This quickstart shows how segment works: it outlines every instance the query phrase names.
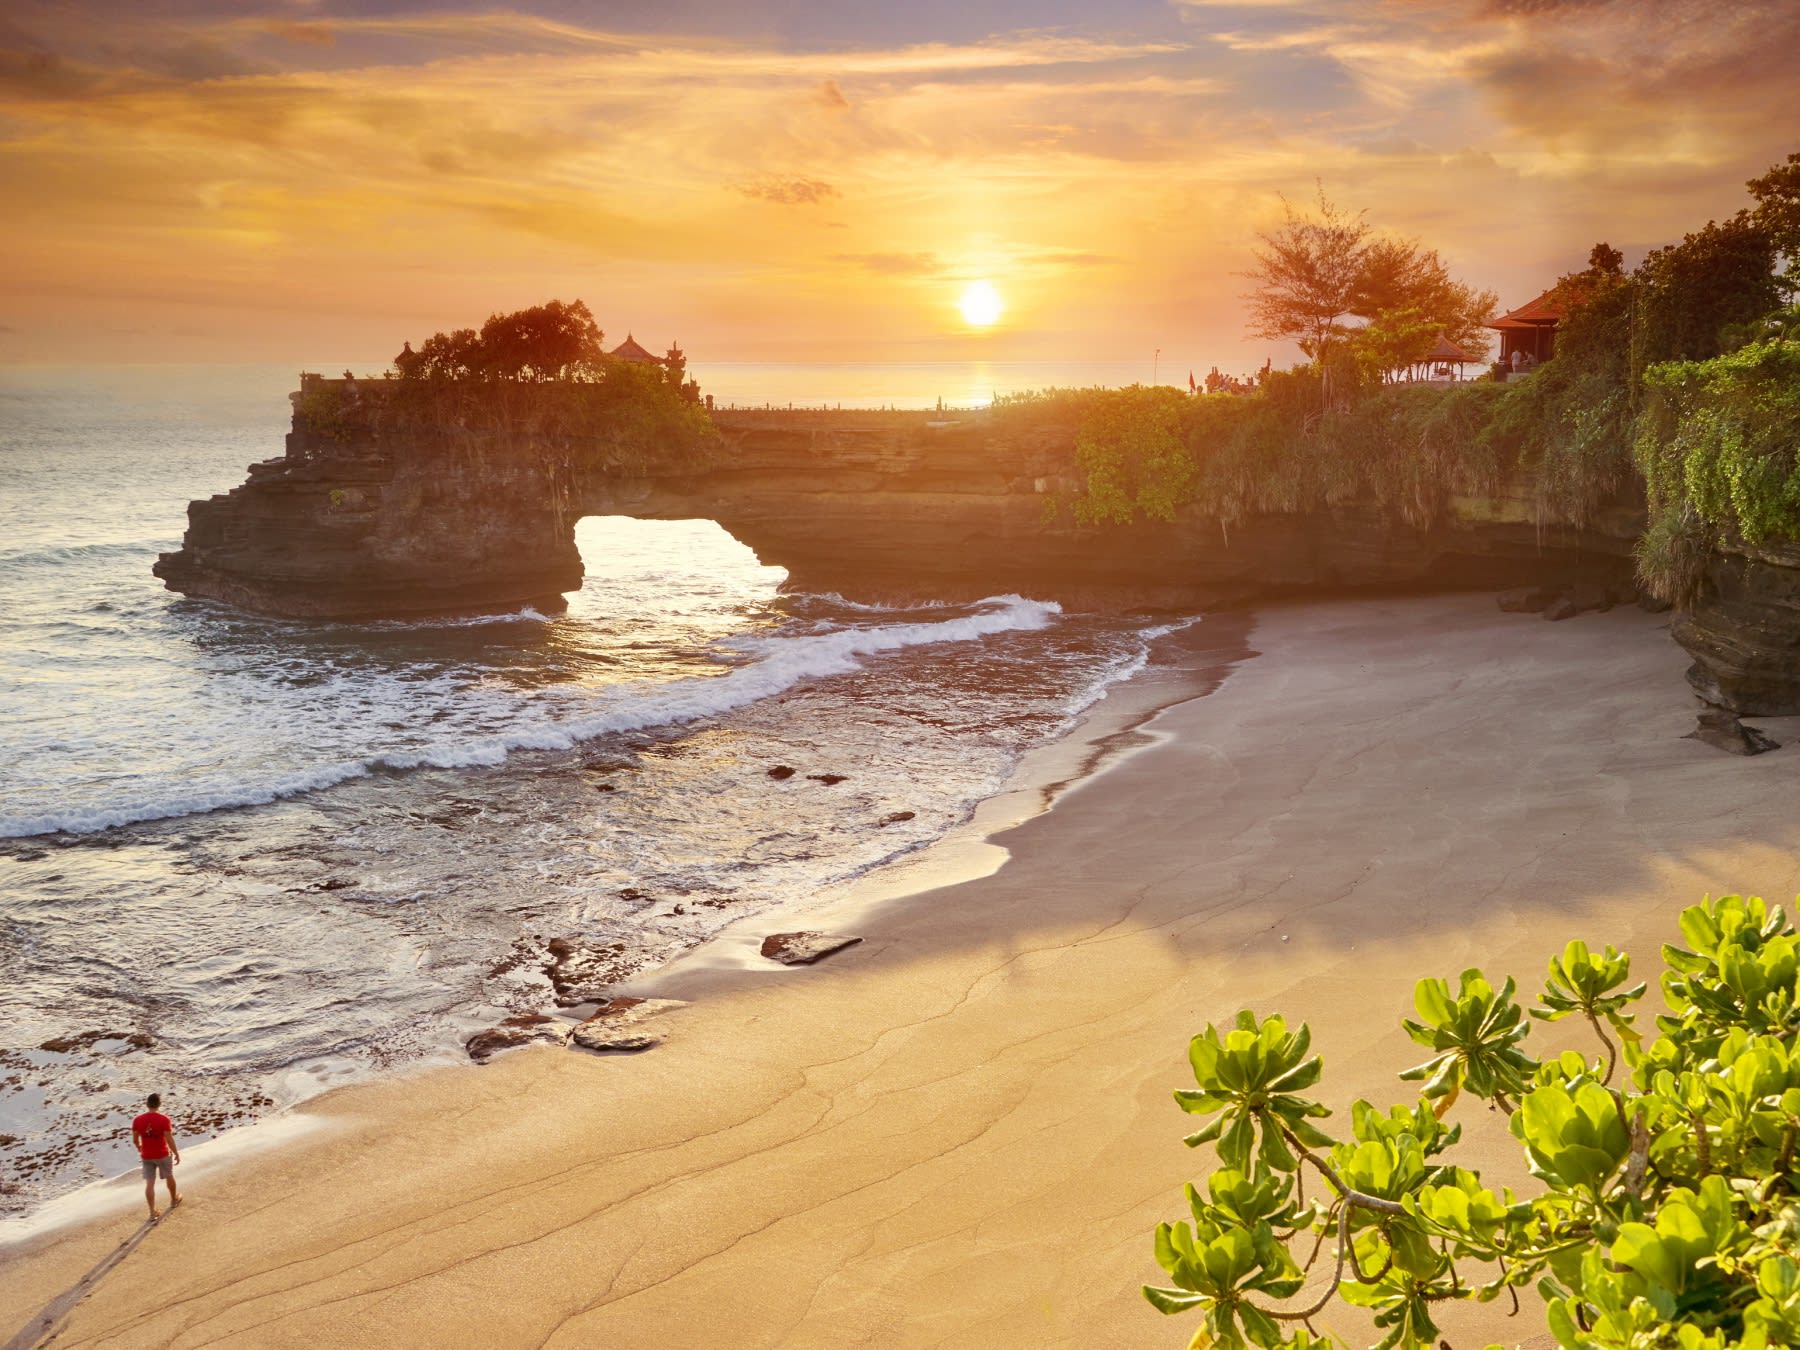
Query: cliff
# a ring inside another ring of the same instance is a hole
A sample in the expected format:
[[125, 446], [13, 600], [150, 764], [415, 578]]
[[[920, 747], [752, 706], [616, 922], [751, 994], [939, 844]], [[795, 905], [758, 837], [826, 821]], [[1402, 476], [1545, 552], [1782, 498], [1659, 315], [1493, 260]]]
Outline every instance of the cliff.
[[1687, 679], [1702, 699], [1742, 715], [1782, 716], [1800, 714], [1800, 543], [1774, 543], [1756, 546], [1737, 541], [1728, 543], [1709, 565], [1702, 596], [1690, 612], [1676, 616], [1671, 634], [1695, 659]]
[[1624, 582], [1641, 516], [1627, 505], [1586, 532], [1537, 524], [1528, 480], [1497, 497], [1453, 500], [1430, 529], [1416, 529], [1359, 504], [1325, 513], [1259, 516], [1228, 527], [1190, 510], [1176, 521], [1087, 527], [1046, 506], [1080, 488], [1072, 426], [1015, 426], [984, 413], [950, 417], [900, 412], [719, 413], [719, 443], [705, 460], [658, 468], [613, 457], [572, 454], [547, 441], [521, 446], [495, 434], [356, 433], [306, 412], [299, 396], [285, 456], [250, 466], [247, 481], [227, 494], [191, 504], [184, 545], [154, 567], [171, 589], [281, 616], [349, 618], [485, 611], [556, 604], [583, 579], [572, 527], [584, 515], [714, 519], [769, 563], [788, 569], [790, 586], [868, 598], [967, 598], [1012, 591], [1091, 608], [1184, 607], [1304, 590], [1518, 585], [1580, 579]]

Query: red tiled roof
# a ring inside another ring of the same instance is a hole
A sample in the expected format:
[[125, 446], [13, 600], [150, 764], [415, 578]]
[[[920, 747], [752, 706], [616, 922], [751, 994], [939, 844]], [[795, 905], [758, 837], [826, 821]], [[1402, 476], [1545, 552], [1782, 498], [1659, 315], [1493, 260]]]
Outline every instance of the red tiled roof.
[[1554, 299], [1554, 291], [1547, 291], [1524, 305], [1484, 325], [1493, 329], [1534, 328], [1558, 323], [1566, 316], [1566, 309]]

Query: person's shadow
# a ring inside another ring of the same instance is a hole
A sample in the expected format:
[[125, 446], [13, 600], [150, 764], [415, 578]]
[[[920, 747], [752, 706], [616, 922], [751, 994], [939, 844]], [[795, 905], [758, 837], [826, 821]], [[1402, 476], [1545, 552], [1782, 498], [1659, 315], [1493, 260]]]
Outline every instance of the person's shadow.
[[156, 1222], [147, 1219], [113, 1251], [104, 1257], [72, 1286], [54, 1298], [7, 1342], [0, 1346], [0, 1350], [33, 1350], [58, 1332], [71, 1311], [157, 1227]]

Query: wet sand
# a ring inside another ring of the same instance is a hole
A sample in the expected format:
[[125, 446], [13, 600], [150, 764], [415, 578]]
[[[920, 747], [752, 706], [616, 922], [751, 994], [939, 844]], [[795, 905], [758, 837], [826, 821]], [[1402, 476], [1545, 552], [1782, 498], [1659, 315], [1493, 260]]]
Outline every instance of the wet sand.
[[[1628, 609], [1559, 623], [1496, 612], [1490, 596], [1341, 601], [1263, 611], [1250, 641], [1263, 655], [1238, 666], [1217, 691], [1161, 713], [1143, 744], [995, 841], [1011, 855], [993, 874], [829, 916], [867, 940], [811, 969], [752, 974], [704, 959], [672, 967], [650, 992], [693, 1002], [663, 1016], [664, 1044], [644, 1055], [600, 1057], [544, 1049], [347, 1089], [304, 1108], [322, 1128], [187, 1180], [189, 1203], [140, 1241], [137, 1210], [71, 1228], [0, 1254], [0, 1335], [70, 1346], [738, 1346], [1181, 1347], [1194, 1328], [1143, 1303], [1155, 1223], [1183, 1213], [1180, 1185], [1200, 1170], [1169, 1092], [1187, 1082], [1187, 1037], [1245, 1005], [1311, 1021], [1328, 1066], [1318, 1093], [1346, 1113], [1352, 1099], [1406, 1100], [1394, 1072], [1418, 1058], [1399, 1028], [1415, 978], [1478, 964], [1534, 990], [1548, 956], [1572, 935], [1627, 947], [1648, 974], [1680, 908], [1710, 891], [1746, 890], [1786, 902], [1800, 887], [1800, 828], [1788, 810], [1799, 747], [1745, 761], [1684, 739], [1695, 709], [1664, 619]], [[1508, 1343], [1537, 1338], [1542, 1322], [1487, 1307], [1451, 1327]], [[1517, 1170], [1498, 1120], [1463, 1103], [1473, 1156]], [[1352, 1313], [1327, 1324], [1361, 1343], [1365, 1323]], [[1800, 736], [1794, 719], [1764, 722], [1780, 741]]]

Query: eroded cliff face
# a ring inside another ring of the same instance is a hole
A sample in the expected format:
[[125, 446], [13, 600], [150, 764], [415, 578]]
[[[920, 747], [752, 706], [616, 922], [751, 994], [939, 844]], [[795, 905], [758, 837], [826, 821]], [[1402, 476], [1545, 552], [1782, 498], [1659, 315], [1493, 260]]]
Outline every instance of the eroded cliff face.
[[184, 546], [155, 567], [172, 589], [282, 616], [343, 618], [488, 611], [558, 603], [583, 577], [572, 528], [585, 515], [715, 519], [770, 564], [788, 568], [791, 586], [867, 599], [964, 598], [1011, 592], [1099, 608], [1190, 607], [1296, 591], [1515, 585], [1569, 580], [1626, 581], [1641, 515], [1627, 506], [1583, 532], [1538, 524], [1526, 481], [1498, 497], [1456, 501], [1432, 529], [1418, 530], [1365, 505], [1318, 514], [1262, 516], [1227, 527], [1198, 513], [1129, 527], [1081, 526], [1053, 504], [1080, 489], [1072, 426], [1008, 430], [983, 414], [942, 419], [925, 413], [720, 413], [721, 450], [706, 467], [673, 473], [619, 472], [494, 442], [464, 442], [455, 450], [415, 438], [334, 440], [297, 421], [284, 458], [252, 466], [246, 482], [228, 494], [192, 504]]
[[192, 503], [182, 549], [162, 556], [152, 570], [173, 590], [283, 617], [343, 619], [507, 610], [529, 603], [561, 606], [563, 593], [578, 588], [584, 573], [562, 497], [535, 464], [451, 454], [405, 442], [379, 446], [310, 446], [303, 435], [291, 437], [288, 457], [250, 465], [246, 482], [228, 493]]
[[1703, 598], [1691, 612], [1677, 616], [1671, 627], [1672, 635], [1695, 659], [1687, 678], [1702, 699], [1742, 715], [1780, 716], [1800, 714], [1800, 544], [1749, 545], [1739, 542], [1728, 546], [1710, 565]]

